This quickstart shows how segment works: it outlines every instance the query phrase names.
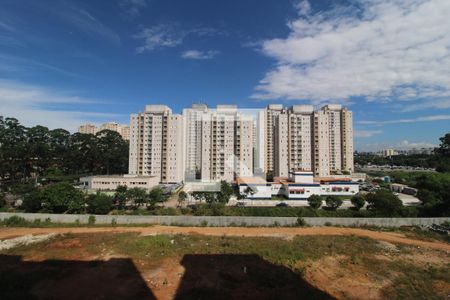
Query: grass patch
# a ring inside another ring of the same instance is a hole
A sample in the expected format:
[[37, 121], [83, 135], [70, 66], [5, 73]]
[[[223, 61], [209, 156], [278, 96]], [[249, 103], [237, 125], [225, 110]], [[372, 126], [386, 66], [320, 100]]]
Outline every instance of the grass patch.
[[[276, 266], [284, 266], [296, 273], [299, 278], [304, 277], [306, 268], [312, 263], [328, 257], [335, 257], [344, 258], [340, 263], [338, 271], [344, 274], [357, 270], [368, 275], [370, 279], [382, 282], [387, 280], [392, 283], [381, 290], [385, 299], [439, 299], [443, 297], [435, 286], [438, 282], [450, 283], [450, 265], [415, 264], [412, 260], [407, 261], [402, 259], [403, 255], [410, 254], [418, 249], [406, 246], [397, 246], [400, 252], [388, 255], [387, 259], [378, 259], [379, 255], [386, 255], [386, 250], [379, 246], [378, 242], [368, 238], [353, 236], [298, 236], [290, 240], [266, 237], [241, 237], [193, 235], [166, 235], [142, 236], [137, 233], [97, 233], [95, 234], [69, 234], [37, 244], [18, 247], [1, 253], [11, 255], [18, 255], [39, 260], [65, 259], [89, 261], [93, 258], [112, 255], [122, 257], [129, 257], [136, 265], [145, 270], [153, 267], [158, 268], [168, 259], [172, 261], [179, 261], [187, 255], [257, 255], [266, 261]], [[94, 264], [92, 268], [98, 267]]]

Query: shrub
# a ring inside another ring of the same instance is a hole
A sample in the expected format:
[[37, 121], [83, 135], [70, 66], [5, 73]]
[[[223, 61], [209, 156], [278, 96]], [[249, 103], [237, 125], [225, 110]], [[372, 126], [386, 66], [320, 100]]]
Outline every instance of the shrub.
[[332, 209], [335, 210], [343, 204], [343, 200], [336, 196], [330, 196], [332, 195], [328, 196], [327, 196], [325, 200], [327, 206]]
[[300, 227], [306, 226], [306, 223], [304, 219], [299, 217], [298, 219], [297, 217], [297, 226], [301, 226]]
[[112, 197], [102, 193], [97, 192], [97, 194], [88, 196], [86, 201], [88, 205], [87, 210], [88, 213], [93, 214], [107, 214], [112, 208], [113, 203], [113, 199]]
[[2, 222], [5, 226], [9, 227], [13, 227], [24, 226], [28, 224], [30, 222], [28, 222], [22, 217], [16, 216], [12, 216], [6, 219]]
[[159, 187], [154, 187], [149, 193], [149, 199], [148, 203], [150, 208], [154, 208], [158, 202], [159, 203], [163, 202], [167, 199], [166, 198], [164, 195], [163, 189]]
[[0, 192], [0, 207], [2, 207], [6, 206], [6, 203], [5, 194]]
[[222, 180], [220, 184], [220, 191], [217, 196], [217, 201], [223, 203], [228, 203], [230, 198], [233, 194], [234, 192], [233, 188], [230, 183], [226, 182], [227, 181]]
[[96, 217], [92, 215], [90, 217], [89, 215], [88, 221], [88, 225], [94, 225], [96, 221]]
[[22, 208], [26, 211], [24, 212], [33, 213], [37, 212], [42, 209], [42, 201], [41, 199], [38, 191], [35, 191], [25, 196], [22, 203]]
[[361, 195], [357, 194], [351, 198], [351, 202], [353, 206], [354, 206], [356, 210], [360, 210], [365, 204], [365, 198]]
[[180, 191], [178, 195], [178, 205], [180, 206], [186, 201], [187, 197], [188, 196], [186, 192], [182, 191]]
[[367, 194], [366, 199], [369, 205], [369, 208], [373, 210], [378, 214], [384, 216], [392, 217], [393, 216], [397, 216], [401, 215], [402, 207], [403, 209], [403, 204], [401, 200], [395, 195], [391, 191], [384, 189], [380, 189], [375, 192]]
[[320, 196], [316, 195], [311, 195], [307, 200], [309, 205], [314, 209], [319, 209], [322, 204], [322, 198]]
[[225, 215], [225, 208], [226, 210], [225, 204], [221, 203], [214, 203], [210, 206], [212, 213], [212, 215], [215, 216], [221, 216]]
[[134, 203], [134, 206], [137, 207], [141, 205], [146, 201], [147, 195], [146, 190], [141, 188], [135, 187], [134, 188], [128, 189], [126, 192], [126, 198]]
[[123, 186], [119, 185], [120, 186], [117, 186], [114, 197], [114, 199], [116, 206], [120, 209], [124, 208], [126, 203], [127, 197], [127, 186]]
[[81, 213], [84, 209], [84, 197], [81, 191], [77, 190], [70, 184], [66, 182], [55, 184], [47, 187], [39, 191], [39, 197], [42, 202], [42, 207], [54, 213], [61, 213], [65, 212], [74, 213]]

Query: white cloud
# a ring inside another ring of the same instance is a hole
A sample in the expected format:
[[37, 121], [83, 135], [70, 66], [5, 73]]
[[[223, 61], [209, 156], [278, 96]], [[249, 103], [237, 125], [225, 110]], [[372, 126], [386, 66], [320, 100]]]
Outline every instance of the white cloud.
[[431, 116], [427, 116], [412, 118], [405, 119], [401, 119], [382, 121], [360, 121], [356, 122], [359, 124], [372, 125], [379, 125], [396, 124], [407, 123], [426, 122], [439, 121], [450, 120], [450, 115], [433, 115]]
[[294, 8], [298, 10], [299, 15], [302, 16], [308, 15], [311, 11], [311, 7], [310, 3], [306, 0], [304, 0], [294, 3]]
[[[90, 104], [98, 103], [106, 103], [102, 101], [75, 96], [70, 94], [37, 86], [10, 81], [0, 80], [0, 115], [7, 117], [15, 117], [23, 124], [27, 126], [42, 125], [52, 128], [63, 128], [74, 132], [80, 124], [88, 122], [95, 123], [117, 120], [121, 115], [106, 113], [101, 113], [89, 111]], [[66, 107], [77, 105], [77, 110], [70, 110]], [[86, 111], [79, 110], [85, 105]]]
[[433, 100], [431, 99], [427, 101], [424, 101], [420, 103], [411, 104], [407, 104], [402, 106], [401, 109], [402, 112], [409, 112], [421, 110], [431, 108], [442, 109], [446, 109], [450, 108], [450, 98], [444, 99], [446, 98], [441, 98], [443, 99], [437, 99]]
[[65, 2], [61, 2], [50, 9], [46, 5], [44, 9], [47, 11], [52, 12], [64, 22], [65, 22], [76, 28], [84, 33], [93, 37], [97, 38], [99, 37], [112, 43], [118, 46], [121, 44], [121, 40], [118, 34], [117, 34], [110, 28], [87, 11], [84, 9], [71, 5], [69, 5]]
[[183, 52], [181, 56], [181, 57], [185, 59], [204, 60], [211, 59], [217, 56], [220, 52], [215, 50], [202, 51], [196, 50], [188, 50], [184, 52]]
[[25, 73], [29, 74], [35, 71], [45, 71], [55, 73], [66, 76], [84, 78], [86, 78], [80, 75], [64, 69], [42, 62], [42, 61], [24, 58], [17, 56], [0, 53], [0, 70], [10, 72]]
[[288, 37], [268, 40], [263, 43], [262, 52], [277, 60], [277, 66], [270, 70], [261, 81], [252, 97], [259, 99], [273, 99], [282, 98], [289, 99], [310, 100], [315, 103], [333, 100], [345, 100], [359, 96], [371, 101], [392, 101], [394, 97], [407, 102], [403, 105], [427, 103], [427, 108], [440, 107], [435, 100], [448, 96], [450, 89], [450, 77], [448, 73], [450, 66], [450, 0], [373, 0], [369, 1], [358, 0], [350, 7], [339, 7], [330, 11], [311, 13], [307, 1], [297, 5], [300, 12], [299, 18], [287, 24], [291, 31]]
[[146, 0], [119, 0], [119, 6], [124, 10], [126, 14], [133, 18], [139, 16], [142, 9], [144, 9], [147, 5], [147, 4]]
[[136, 39], [143, 40], [144, 44], [136, 49], [138, 53], [142, 53], [146, 51], [152, 51], [158, 49], [174, 47], [181, 45], [186, 37], [190, 35], [201, 37], [225, 34], [224, 32], [214, 29], [215, 28], [200, 27], [187, 30], [181, 29], [179, 25], [175, 23], [170, 23], [166, 24], [160, 24], [152, 27], [146, 28], [133, 36]]
[[379, 130], [356, 130], [354, 133], [354, 137], [361, 138], [366, 138], [371, 137], [375, 135], [383, 133], [383, 131]]

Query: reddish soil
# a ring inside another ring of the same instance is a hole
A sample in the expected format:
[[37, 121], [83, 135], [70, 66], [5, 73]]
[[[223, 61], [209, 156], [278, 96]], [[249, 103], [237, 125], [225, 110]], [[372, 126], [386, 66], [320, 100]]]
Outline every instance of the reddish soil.
[[256, 227], [252, 228], [244, 227], [185, 227], [163, 226], [154, 226], [152, 227], [119, 227], [111, 228], [105, 227], [81, 228], [4, 228], [0, 229], [0, 239], [5, 239], [30, 234], [43, 234], [56, 233], [60, 234], [75, 233], [93, 233], [110, 232], [114, 233], [131, 232], [137, 232], [143, 235], [172, 234], [194, 234], [218, 236], [248, 236], [292, 238], [298, 235], [352, 235], [371, 238], [377, 240], [403, 244], [446, 251], [450, 251], [450, 244], [437, 241], [426, 241], [412, 238], [399, 233], [374, 231], [356, 228], [326, 227], [293, 228], [279, 227], [272, 227], [268, 228]]

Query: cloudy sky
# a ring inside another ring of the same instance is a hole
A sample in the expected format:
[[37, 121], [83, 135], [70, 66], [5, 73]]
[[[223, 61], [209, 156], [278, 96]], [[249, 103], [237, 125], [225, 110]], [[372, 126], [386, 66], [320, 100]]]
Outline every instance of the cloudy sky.
[[170, 105], [176, 113], [196, 102], [203, 102], [213, 106], [219, 103], [237, 104], [245, 108], [262, 107], [270, 103], [296, 104], [310, 103], [318, 107], [327, 103], [341, 103], [353, 110], [356, 149], [371, 150], [391, 146], [399, 148], [428, 147], [438, 144], [438, 138], [450, 129], [450, 0], [328, 0], [300, 1], [278, 0], [234, 0], [222, 1], [200, 0], [83, 0], [1, 0], [0, 5], [0, 115], [16, 117], [27, 125], [39, 124], [75, 130], [80, 123], [114, 121], [128, 123], [129, 114], [140, 111], [145, 104], [162, 103]]

